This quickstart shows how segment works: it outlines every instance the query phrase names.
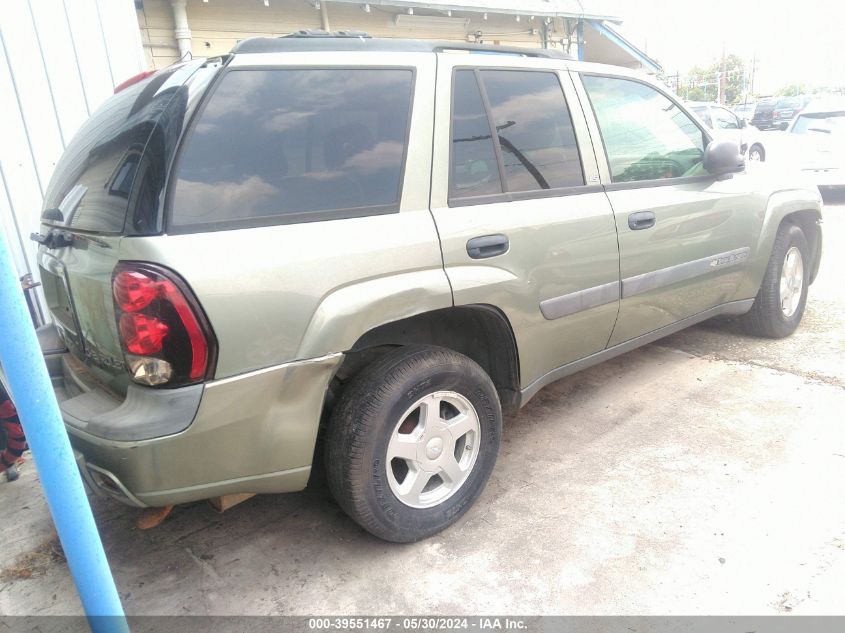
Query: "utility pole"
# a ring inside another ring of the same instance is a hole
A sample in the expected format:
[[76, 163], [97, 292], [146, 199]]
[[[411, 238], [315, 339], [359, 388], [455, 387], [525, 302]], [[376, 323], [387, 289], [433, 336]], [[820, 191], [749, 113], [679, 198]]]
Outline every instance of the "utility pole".
[[756, 51], [753, 56], [752, 61], [750, 79], [750, 87], [748, 91], [750, 95], [754, 96], [754, 84], [756, 68], [757, 61], [756, 60]]

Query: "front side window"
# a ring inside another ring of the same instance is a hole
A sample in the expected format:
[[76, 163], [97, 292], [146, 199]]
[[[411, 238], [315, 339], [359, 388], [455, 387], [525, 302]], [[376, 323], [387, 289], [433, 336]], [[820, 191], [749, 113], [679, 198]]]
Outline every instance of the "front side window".
[[713, 128], [713, 123], [707, 106], [692, 106], [692, 111], [699, 116], [704, 123], [709, 127]]
[[738, 117], [729, 111], [722, 108], [714, 107], [713, 110], [713, 115], [715, 126], [719, 129], [740, 129]]
[[508, 192], [530, 192], [579, 186], [585, 183], [570, 113], [556, 73], [513, 70], [462, 70], [456, 70], [453, 91], [450, 190], [450, 198], [464, 198]]
[[625, 182], [705, 175], [703, 160], [706, 138], [700, 128], [671, 100], [654, 88], [636, 81], [615, 77], [583, 76], [582, 80], [596, 116], [607, 156], [613, 182]]
[[179, 160], [171, 209], [170, 226], [206, 228], [258, 225], [331, 218], [398, 210], [414, 73], [405, 69], [280, 69], [231, 71], [222, 79], [196, 123]]

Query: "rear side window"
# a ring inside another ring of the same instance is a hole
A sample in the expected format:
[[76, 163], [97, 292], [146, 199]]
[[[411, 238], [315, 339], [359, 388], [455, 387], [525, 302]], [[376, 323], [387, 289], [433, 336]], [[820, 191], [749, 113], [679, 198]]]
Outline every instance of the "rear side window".
[[233, 70], [223, 77], [198, 119], [179, 158], [171, 204], [171, 231], [205, 230], [351, 217], [398, 211], [412, 95], [413, 71], [405, 69], [347, 69], [295, 69]]
[[702, 131], [680, 107], [656, 89], [639, 82], [615, 77], [583, 76], [582, 80], [596, 116], [607, 156], [613, 182], [626, 182], [703, 175], [707, 173], [703, 168], [703, 156], [706, 140]]
[[450, 198], [454, 199], [508, 192], [527, 192], [565, 188], [585, 184], [570, 113], [557, 75], [552, 72], [509, 70], [457, 70], [455, 74], [453, 101], [451, 174]]

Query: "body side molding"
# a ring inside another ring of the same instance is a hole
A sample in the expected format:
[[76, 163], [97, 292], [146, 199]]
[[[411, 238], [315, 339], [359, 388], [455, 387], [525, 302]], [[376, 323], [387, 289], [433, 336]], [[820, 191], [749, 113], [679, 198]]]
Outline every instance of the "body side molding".
[[721, 253], [654, 271], [622, 279], [622, 299], [645, 292], [704, 275], [715, 270], [719, 270], [746, 262], [750, 254], [750, 247], [745, 247]]
[[544, 300], [540, 304], [540, 309], [544, 317], [548, 320], [558, 319], [582, 311], [616, 301], [620, 298], [620, 282], [614, 281], [612, 282]]
[[723, 315], [736, 315], [743, 314], [752, 308], [754, 298], [726, 303], [704, 311], [635, 338], [555, 369], [540, 377], [521, 391], [519, 398], [519, 406], [521, 407], [528, 403], [539, 390], [550, 383], [585, 369], [654, 341], [716, 316]]

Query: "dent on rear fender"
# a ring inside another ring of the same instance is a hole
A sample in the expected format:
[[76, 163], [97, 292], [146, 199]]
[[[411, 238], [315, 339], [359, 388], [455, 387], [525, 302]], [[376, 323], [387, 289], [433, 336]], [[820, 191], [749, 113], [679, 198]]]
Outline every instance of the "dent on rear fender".
[[297, 358], [310, 358], [348, 350], [361, 336], [375, 327], [433, 310], [451, 307], [453, 303], [451, 289], [443, 268], [416, 271], [372, 279], [337, 289], [324, 297], [315, 311], [297, 351]]

